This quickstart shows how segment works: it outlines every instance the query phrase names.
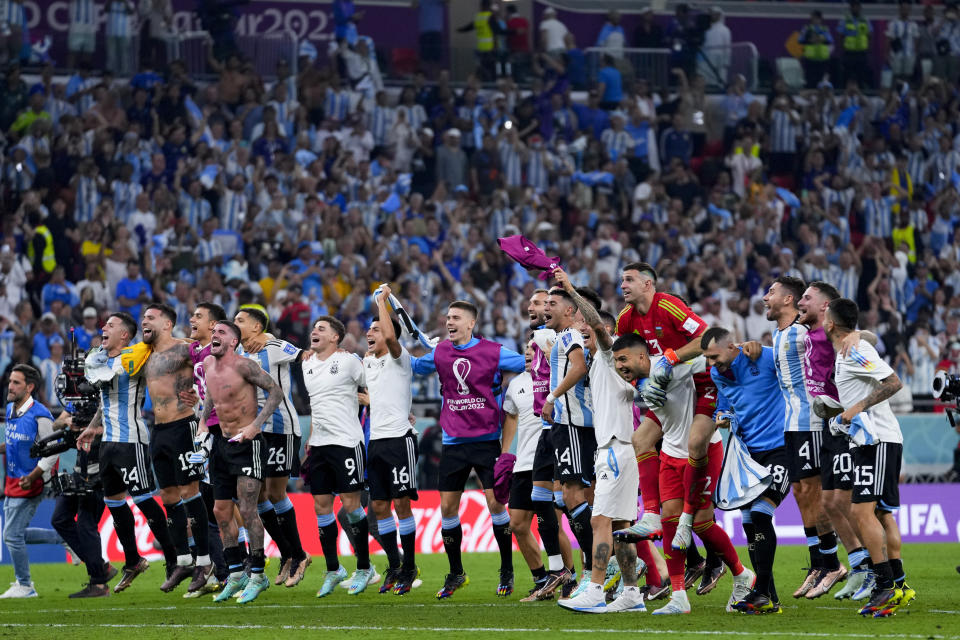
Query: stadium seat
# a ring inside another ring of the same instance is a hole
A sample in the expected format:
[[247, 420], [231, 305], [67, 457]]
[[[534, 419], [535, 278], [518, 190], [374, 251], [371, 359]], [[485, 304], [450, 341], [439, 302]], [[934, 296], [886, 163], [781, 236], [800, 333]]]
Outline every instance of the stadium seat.
[[390, 68], [396, 73], [401, 74], [413, 74], [417, 69], [419, 65], [418, 55], [415, 49], [409, 48], [395, 48], [391, 50]]

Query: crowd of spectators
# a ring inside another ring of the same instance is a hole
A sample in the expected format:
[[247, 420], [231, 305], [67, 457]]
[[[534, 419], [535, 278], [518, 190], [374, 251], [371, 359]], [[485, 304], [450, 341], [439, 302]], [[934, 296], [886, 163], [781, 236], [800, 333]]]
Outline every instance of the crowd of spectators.
[[[914, 396], [927, 396], [937, 367], [960, 373], [960, 100], [956, 78], [934, 77], [867, 95], [854, 82], [794, 93], [779, 79], [769, 94], [754, 96], [737, 77], [720, 97], [706, 96], [704, 75], [677, 67], [672, 87], [651, 86], [644, 78], [624, 76], [614, 66], [578, 101], [567, 71], [580, 62], [561, 48], [531, 47], [527, 88], [501, 77], [493, 90], [474, 77], [455, 88], [442, 68], [431, 78], [421, 71], [396, 90], [371, 75], [376, 63], [370, 39], [359, 35], [351, 45], [344, 36], [329, 64], [319, 64], [312, 46], [302, 46], [296, 76], [283, 61], [270, 82], [254, 74], [249, 61], [232, 52], [220, 62], [216, 80], [200, 84], [176, 60], [160, 71], [144, 66], [130, 78], [81, 70], [69, 77], [55, 76], [49, 67], [28, 81], [14, 63], [0, 82], [0, 128], [4, 136], [0, 246], [0, 370], [31, 360], [44, 371], [47, 402], [72, 326], [81, 349], [98, 345], [97, 328], [111, 309], [138, 314], [146, 301], [161, 300], [175, 307], [181, 334], [196, 302], [213, 300], [232, 312], [242, 303], [258, 302], [268, 310], [274, 333], [303, 346], [313, 317], [332, 312], [347, 324], [345, 348], [362, 354], [374, 287], [390, 281], [409, 312], [428, 333], [440, 333], [447, 301], [469, 299], [482, 310], [477, 331], [516, 350], [527, 336], [526, 298], [542, 284], [497, 249], [496, 238], [521, 232], [563, 263], [575, 284], [595, 287], [614, 314], [621, 306], [618, 284], [621, 265], [641, 259], [657, 266], [661, 288], [685, 298], [709, 323], [729, 326], [739, 338], [771, 342], [761, 297], [772, 279], [783, 274], [830, 281], [863, 308], [862, 327], [880, 335], [879, 352], [893, 364]], [[437, 397], [435, 383], [423, 382], [417, 397]]]

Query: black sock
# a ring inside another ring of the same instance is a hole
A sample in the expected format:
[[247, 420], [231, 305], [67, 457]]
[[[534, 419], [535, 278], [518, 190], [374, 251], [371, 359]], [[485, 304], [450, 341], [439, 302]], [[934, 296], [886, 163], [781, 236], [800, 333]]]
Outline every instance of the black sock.
[[764, 513], [752, 512], [754, 533], [756, 583], [755, 590], [774, 599], [773, 583], [773, 569], [777, 543], [777, 538], [771, 515]]
[[185, 502], [186, 511], [189, 518], [196, 548], [196, 552], [197, 556], [209, 556], [208, 523], [207, 508], [201, 495], [197, 494], [194, 498]]
[[836, 571], [839, 567], [839, 560], [837, 554], [838, 548], [837, 535], [833, 530], [824, 534], [819, 535], [819, 548], [824, 568], [829, 571]]
[[723, 559], [710, 547], [705, 545], [706, 554], [705, 559], [705, 570], [720, 567], [723, 563]]
[[337, 552], [337, 548], [338, 528], [336, 520], [327, 524], [318, 526], [319, 537], [323, 554], [325, 558], [327, 571], [336, 571], [340, 567]]
[[[178, 551], [175, 548], [167, 523], [166, 515], [161, 507], [153, 498], [137, 502], [137, 506], [146, 519], [149, 527], [162, 548], [166, 563], [172, 567], [176, 564]], [[188, 549], [184, 553], [189, 553]]]
[[299, 532], [295, 509], [291, 508], [281, 513], [276, 514], [279, 526], [291, 557], [295, 560], [301, 560], [305, 558], [305, 553], [302, 547]]
[[462, 533], [462, 526], [458, 523], [455, 527], [441, 529], [442, 537], [445, 551], [448, 557], [450, 573], [454, 575], [459, 575], [464, 573], [461, 555]]
[[357, 558], [357, 570], [364, 570], [370, 568], [369, 548], [369, 525], [366, 513], [363, 513], [361, 518], [360, 514], [348, 514], [348, 519], [351, 519], [350, 526], [353, 535], [354, 547], [354, 551]]
[[571, 510], [570, 522], [572, 530], [584, 555], [584, 568], [587, 572], [592, 569], [592, 557], [593, 543], [591, 519], [592, 515], [592, 510], [588, 503], [584, 502]]
[[505, 524], [497, 525], [493, 524], [493, 531], [500, 553], [500, 572], [513, 572], [513, 567], [512, 556], [513, 552], [512, 548], [513, 540], [509, 522]]
[[[382, 548], [387, 556], [389, 569], [395, 569], [400, 567], [400, 555], [397, 543], [397, 538], [396, 525], [393, 524], [393, 529], [386, 532], [380, 532], [380, 544]], [[392, 513], [388, 522], [395, 523]]]
[[893, 573], [890, 562], [886, 561], [874, 563], [874, 572], [876, 576], [876, 582], [877, 588], [882, 590], [894, 588]]
[[531, 570], [532, 577], [535, 583], [541, 583], [547, 579], [547, 572], [544, 566], [542, 565], [539, 567]]
[[704, 561], [697, 547], [696, 543], [692, 543], [686, 550], [686, 567], [691, 568], [699, 566]]
[[164, 504], [164, 508], [166, 512], [167, 527], [169, 532], [178, 556], [190, 554], [187, 531], [187, 513], [183, 501], [173, 504]]
[[125, 502], [120, 506], [114, 506], [108, 507], [113, 518], [115, 530], [124, 552], [125, 558], [125, 566], [132, 568], [140, 561], [141, 557], [138, 551], [135, 528], [135, 518], [129, 506]]
[[539, 533], [548, 557], [561, 555], [559, 539], [559, 524], [556, 514], [555, 503], [552, 501], [533, 501], [534, 510], [536, 514]]
[[903, 586], [905, 582], [905, 575], [902, 562], [902, 559], [890, 559], [889, 562], [891, 569], [891, 571], [894, 582], [898, 588]]
[[[278, 517], [273, 507], [272, 503], [266, 502], [258, 506], [258, 513], [263, 525], [264, 530], [269, 534], [276, 544], [280, 553], [282, 562], [290, 557], [285, 535], [279, 523]], [[251, 548], [251, 556], [253, 550]]]
[[804, 532], [807, 542], [811, 569], [821, 568], [823, 565], [823, 560], [820, 551], [820, 542], [816, 527], [804, 527]]
[[412, 516], [407, 520], [400, 519], [398, 528], [400, 541], [403, 553], [402, 568], [406, 571], [411, 571], [415, 569], [416, 565], [416, 532], [415, 528], [409, 532], [404, 532], [406, 523], [412, 527]]
[[243, 572], [243, 559], [239, 545], [233, 547], [225, 547], [223, 550], [223, 554], [228, 574]]
[[749, 558], [750, 558], [751, 565], [755, 571], [757, 566], [756, 559], [754, 537], [755, 528], [752, 522], [743, 522], [742, 525], [748, 545], [747, 544]]
[[264, 549], [258, 549], [256, 550], [251, 550], [250, 559], [251, 559], [250, 566], [250, 570], [251, 574], [260, 574], [264, 573], [265, 561]]
[[245, 541], [239, 541], [238, 547], [240, 554], [241, 561], [245, 562], [249, 556], [247, 544]]
[[209, 554], [215, 569], [215, 574], [218, 580], [222, 582], [226, 580], [229, 572], [226, 563], [222, 541], [219, 534], [219, 528], [213, 523], [208, 523], [208, 532]]

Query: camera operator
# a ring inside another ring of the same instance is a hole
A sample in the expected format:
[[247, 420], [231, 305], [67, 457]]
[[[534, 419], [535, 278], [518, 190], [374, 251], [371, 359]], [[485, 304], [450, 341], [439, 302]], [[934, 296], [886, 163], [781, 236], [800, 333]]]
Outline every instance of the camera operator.
[[[117, 569], [105, 561], [101, 554], [101, 540], [98, 528], [105, 507], [102, 489], [98, 479], [100, 438], [96, 437], [90, 446], [89, 452], [79, 448], [73, 477], [84, 478], [84, 486], [80, 491], [75, 487], [69, 490], [61, 489], [62, 493], [57, 498], [51, 524], [85, 565], [90, 582], [80, 591], [70, 594], [69, 598], [105, 597], [111, 595], [107, 583], [118, 573]], [[73, 424], [72, 406], [68, 406], [53, 425], [58, 429], [69, 429], [80, 432], [86, 425]]]
[[30, 598], [38, 595], [31, 580], [27, 544], [61, 544], [63, 539], [52, 529], [28, 527], [41, 501], [44, 485], [57, 461], [57, 454], [39, 459], [30, 456], [30, 448], [38, 438], [43, 438], [53, 433], [53, 418], [49, 410], [34, 399], [33, 394], [40, 388], [40, 374], [34, 367], [24, 364], [14, 365], [10, 374], [7, 393], [5, 437], [1, 452], [5, 454], [4, 519], [3, 538], [12, 558], [16, 580], [0, 598]]

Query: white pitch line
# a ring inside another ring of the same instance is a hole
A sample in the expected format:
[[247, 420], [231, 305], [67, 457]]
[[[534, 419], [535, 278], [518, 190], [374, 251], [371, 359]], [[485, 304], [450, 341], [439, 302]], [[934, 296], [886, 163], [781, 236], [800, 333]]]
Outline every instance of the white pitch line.
[[[221, 611], [230, 605], [226, 603], [218, 606], [208, 605], [192, 606], [188, 603], [179, 606], [147, 607], [132, 606], [128, 607], [119, 607], [58, 609], [5, 610], [0, 605], [0, 614], [61, 613], [81, 613], [117, 611], [128, 612], [134, 609], [138, 611], [165, 611], [174, 610], [183, 611], [216, 610]], [[427, 607], [448, 608], [483, 608], [494, 607], [498, 608], [511, 607], [530, 609], [529, 605], [518, 603], [441, 603], [434, 604], [420, 603], [403, 603], [404, 608], [423, 608]], [[360, 604], [352, 603], [339, 604], [329, 603], [318, 603], [308, 605], [258, 604], [256, 609], [319, 609], [332, 608], [336, 609], [351, 608], [368, 608], [372, 606], [386, 606], [385, 603]]]
[[931, 609], [930, 612], [933, 613], [951, 614], [956, 615], [960, 615], [960, 611], [949, 610], [945, 610]]
[[[142, 629], [146, 628], [179, 629], [208, 629], [318, 631], [391, 631], [414, 632], [455, 633], [473, 632], [488, 633], [519, 632], [524, 633], [553, 631], [560, 632], [594, 634], [624, 634], [622, 629], [587, 629], [565, 628], [561, 629], [541, 628], [436, 627], [326, 625], [261, 625], [251, 624], [239, 625], [217, 624], [161, 624], [61, 623], [5, 623], [5, 627], [16, 628], [50, 627], [59, 628], [101, 628]], [[762, 631], [763, 636], [774, 636], [830, 638], [875, 638], [937, 640], [958, 639], [960, 636], [951, 636], [920, 634], [875, 634], [788, 632]], [[676, 635], [735, 636], [756, 636], [758, 631], [700, 630], [682, 630], [650, 629], [656, 633]]]

